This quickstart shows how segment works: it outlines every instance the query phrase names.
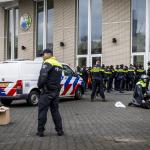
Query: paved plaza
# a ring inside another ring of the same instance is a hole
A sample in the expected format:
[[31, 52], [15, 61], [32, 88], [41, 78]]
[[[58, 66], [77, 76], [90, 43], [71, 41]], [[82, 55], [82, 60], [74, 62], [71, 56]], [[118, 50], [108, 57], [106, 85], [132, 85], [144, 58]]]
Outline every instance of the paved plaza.
[[114, 106], [115, 102], [120, 101], [127, 106], [132, 97], [132, 92], [126, 92], [122, 94], [115, 91], [110, 94], [106, 94], [107, 102], [100, 102], [98, 97], [95, 102], [90, 102], [90, 93], [88, 90], [85, 94], [82, 100], [76, 101], [72, 99], [65, 99], [60, 102], [60, 110], [62, 115], [65, 134], [66, 136], [58, 137], [55, 132], [50, 113], [49, 111], [48, 116], [48, 120], [46, 128], [45, 137], [41, 138], [36, 136], [37, 120], [37, 107], [32, 107], [27, 105], [24, 101], [20, 102], [14, 102], [10, 108], [11, 114], [11, 123], [6, 126], [0, 126], [0, 150], [135, 150], [150, 150], [150, 110], [146, 110], [139, 108], [130, 107], [124, 108], [117, 108]]

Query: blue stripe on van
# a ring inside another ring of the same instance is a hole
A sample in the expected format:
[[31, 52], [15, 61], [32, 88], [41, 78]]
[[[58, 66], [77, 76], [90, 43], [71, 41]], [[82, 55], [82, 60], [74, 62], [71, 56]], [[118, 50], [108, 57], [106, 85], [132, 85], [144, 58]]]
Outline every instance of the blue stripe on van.
[[77, 76], [73, 84], [73, 90], [77, 84], [79, 80], [79, 78]]
[[6, 96], [6, 94], [5, 94], [4, 90], [0, 89], [0, 96]]
[[70, 82], [72, 78], [71, 76], [69, 77], [68, 78], [64, 84], [65, 89]]

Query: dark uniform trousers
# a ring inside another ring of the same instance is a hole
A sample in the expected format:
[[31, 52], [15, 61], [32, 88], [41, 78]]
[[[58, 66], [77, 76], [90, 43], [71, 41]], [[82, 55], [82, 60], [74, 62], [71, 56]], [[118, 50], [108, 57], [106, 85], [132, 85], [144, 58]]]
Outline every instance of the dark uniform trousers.
[[96, 89], [99, 88], [99, 93], [102, 98], [105, 99], [104, 91], [103, 86], [103, 80], [101, 80], [93, 79], [92, 84], [92, 90], [91, 99], [95, 99], [94, 98], [96, 91]]
[[51, 112], [51, 113], [53, 121], [54, 121], [55, 127], [55, 129], [58, 133], [58, 131], [62, 131], [62, 121], [59, 111], [59, 91], [55, 90], [49, 91], [50, 94], [45, 94], [47, 93], [41, 94], [39, 102], [38, 113], [38, 130], [39, 132], [43, 132], [45, 129], [45, 125], [47, 121], [47, 114], [49, 107]]

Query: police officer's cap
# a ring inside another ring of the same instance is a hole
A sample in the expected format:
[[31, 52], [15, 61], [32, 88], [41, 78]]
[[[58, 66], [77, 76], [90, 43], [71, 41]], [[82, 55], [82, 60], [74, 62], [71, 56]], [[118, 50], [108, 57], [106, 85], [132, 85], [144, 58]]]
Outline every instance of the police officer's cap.
[[42, 57], [45, 53], [52, 54], [53, 54], [53, 51], [50, 49], [44, 49], [42, 53], [41, 54]]

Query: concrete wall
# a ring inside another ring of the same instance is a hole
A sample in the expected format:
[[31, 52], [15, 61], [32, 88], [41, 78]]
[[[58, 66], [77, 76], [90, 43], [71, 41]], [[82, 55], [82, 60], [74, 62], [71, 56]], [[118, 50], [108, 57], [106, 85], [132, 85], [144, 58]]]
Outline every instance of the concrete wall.
[[5, 39], [4, 28], [4, 9], [0, 7], [0, 61], [4, 60], [4, 51], [5, 47], [4, 44]]
[[[74, 66], [75, 62], [75, 20], [76, 22], [75, 15], [76, 17], [75, 2], [77, 0], [54, 0], [54, 54], [57, 58], [59, 60], [62, 62], [64, 62], [69, 64], [72, 66]], [[61, 40], [65, 44], [64, 48], [59, 46], [61, 45], [60, 44]]]
[[[103, 63], [105, 63], [107, 65], [114, 64], [112, 65], [120, 64], [124, 64], [128, 65], [130, 62], [130, 57], [131, 59], [130, 52], [130, 47], [131, 43], [130, 34], [130, 0], [103, 0], [103, 15], [102, 34], [102, 46], [103, 52], [102, 50]], [[117, 43], [116, 44], [112, 43], [112, 38], [116, 38], [117, 39]]]
[[[35, 19], [34, 14], [34, 4], [32, 0], [20, 0], [19, 3], [19, 21], [20, 19], [20, 18], [23, 14], [28, 13], [32, 18], [32, 23], [30, 29], [28, 31], [24, 31], [19, 28], [18, 43], [18, 58], [21, 59], [33, 59], [35, 55], [35, 49], [34, 45], [35, 47], [34, 41], [35, 43], [34, 36], [35, 38], [34, 28], [35, 24], [34, 23]], [[26, 50], [22, 50], [21, 47], [21, 46], [25, 46], [26, 48]]]

